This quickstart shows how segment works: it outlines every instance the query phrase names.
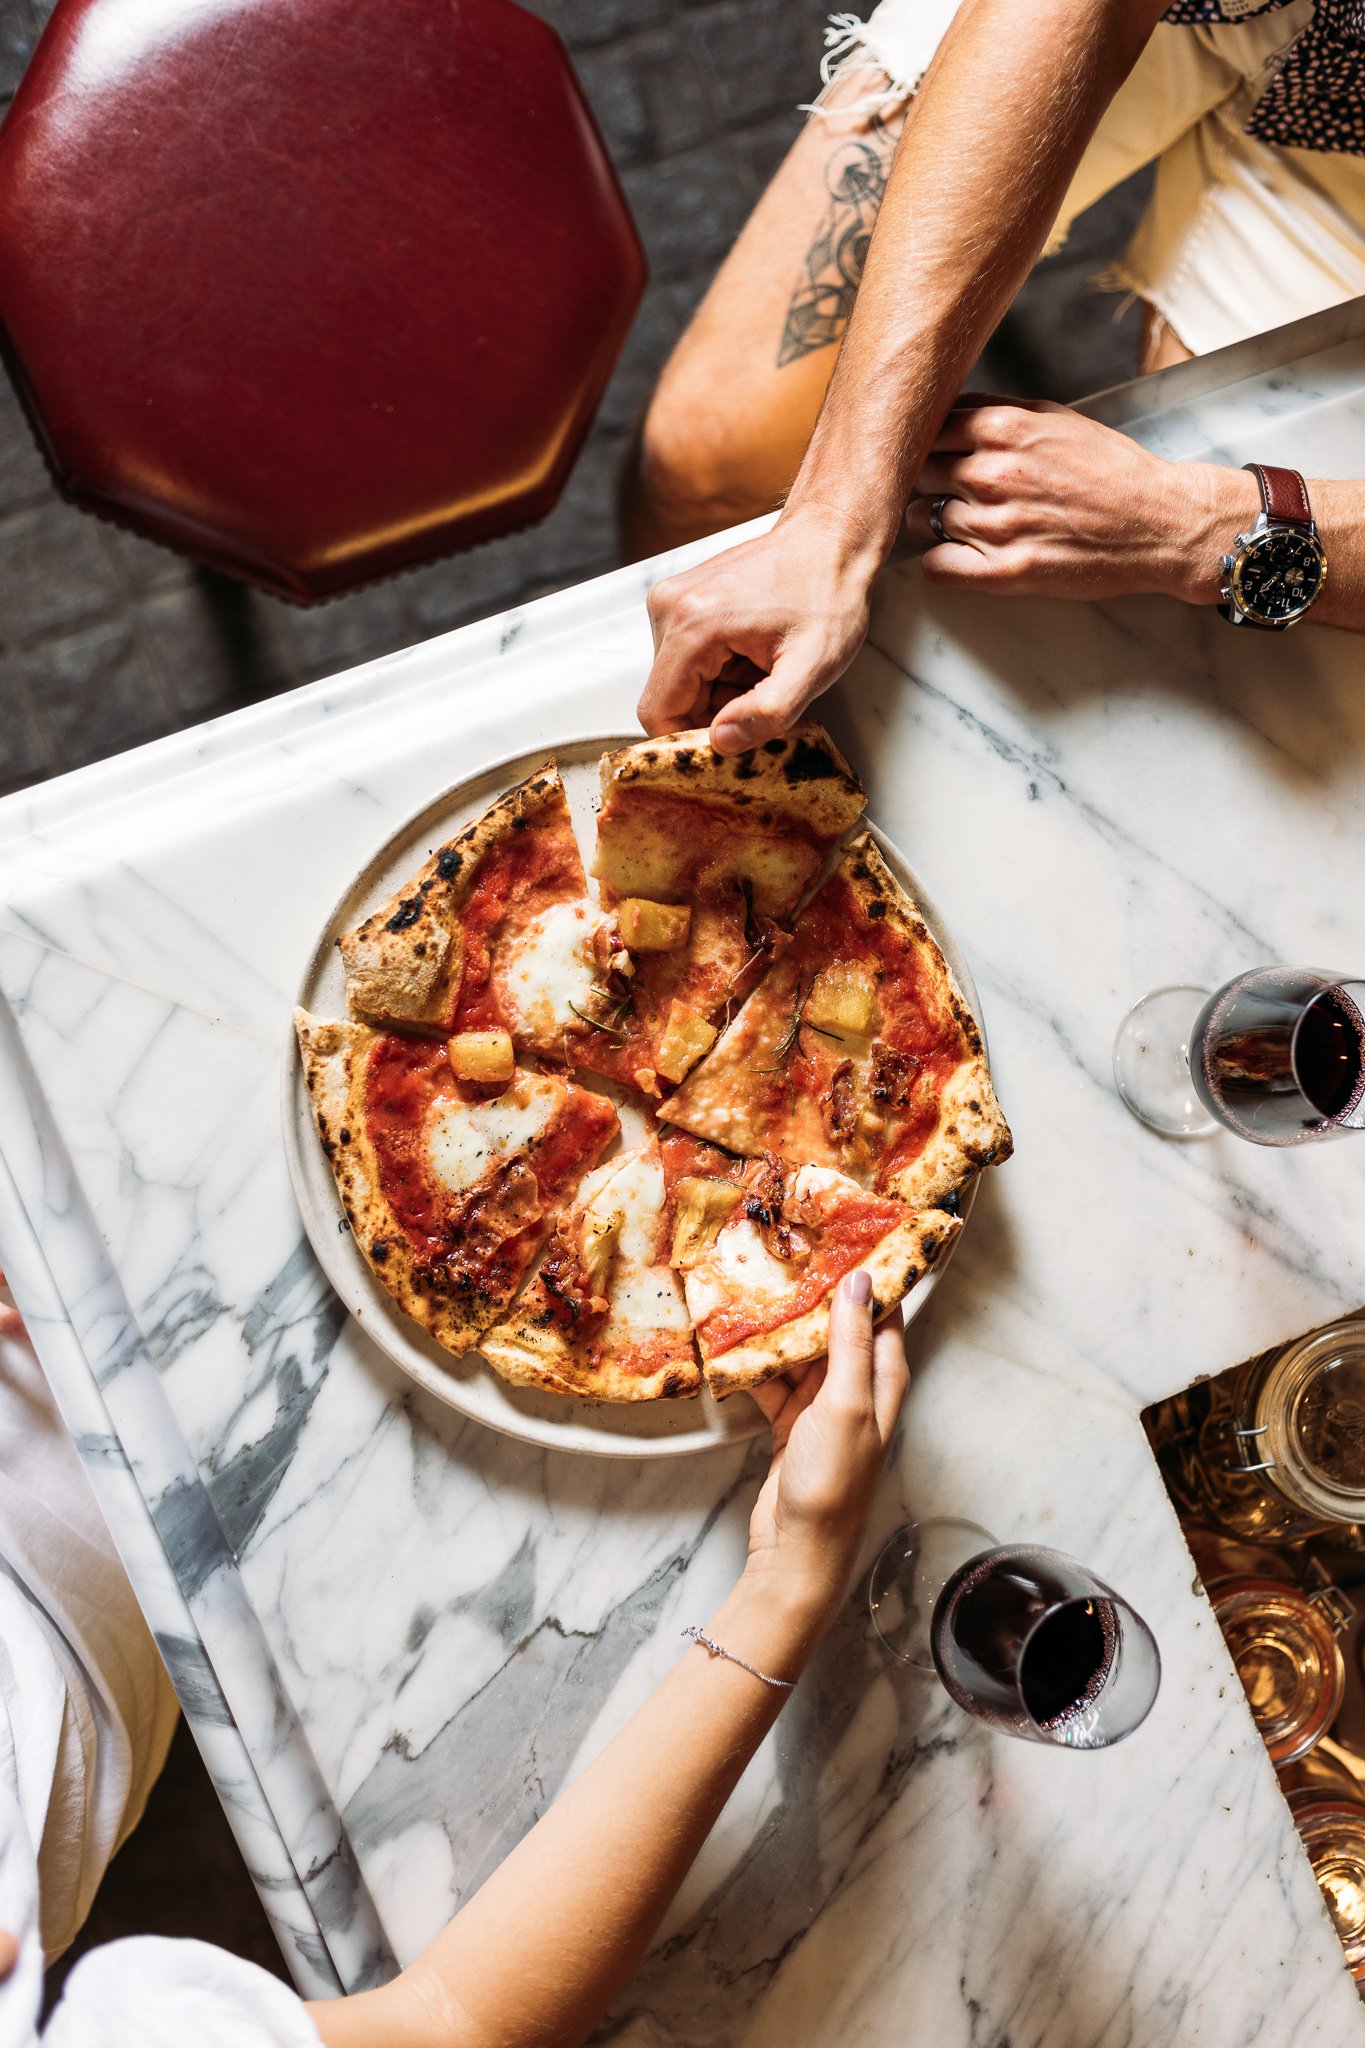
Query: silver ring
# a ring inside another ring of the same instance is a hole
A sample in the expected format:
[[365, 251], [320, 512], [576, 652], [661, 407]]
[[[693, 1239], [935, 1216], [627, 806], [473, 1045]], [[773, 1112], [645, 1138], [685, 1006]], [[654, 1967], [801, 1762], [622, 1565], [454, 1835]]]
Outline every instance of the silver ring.
[[951, 494], [944, 494], [934, 499], [930, 507], [929, 520], [932, 531], [937, 541], [941, 543], [951, 540], [943, 526], [942, 519], [943, 511], [948, 503], [959, 501]]

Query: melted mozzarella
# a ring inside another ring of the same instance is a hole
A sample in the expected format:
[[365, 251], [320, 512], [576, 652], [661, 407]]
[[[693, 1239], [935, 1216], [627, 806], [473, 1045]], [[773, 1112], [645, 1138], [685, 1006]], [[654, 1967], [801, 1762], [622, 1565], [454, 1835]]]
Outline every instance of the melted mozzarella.
[[579, 901], [552, 905], [529, 923], [509, 949], [501, 970], [502, 992], [512, 1012], [512, 1029], [547, 1039], [576, 1022], [574, 1011], [594, 1013], [593, 985], [598, 974], [591, 953], [592, 939], [605, 919], [591, 904]]
[[609, 1334], [661, 1330], [686, 1331], [690, 1325], [677, 1278], [663, 1260], [667, 1255], [659, 1246], [659, 1231], [665, 1196], [664, 1176], [658, 1154], [642, 1151], [617, 1161], [588, 1206], [591, 1217], [621, 1219], [609, 1290], [611, 1305], [607, 1328]]
[[563, 1084], [553, 1079], [519, 1073], [504, 1094], [489, 1101], [449, 1104], [430, 1122], [426, 1137], [428, 1159], [436, 1179], [455, 1193], [472, 1187], [505, 1158], [525, 1149], [544, 1132], [559, 1108], [564, 1096]]
[[721, 1229], [708, 1256], [690, 1271], [687, 1281], [688, 1298], [696, 1321], [702, 1321], [717, 1308], [736, 1299], [756, 1297], [770, 1301], [791, 1290], [793, 1266], [769, 1253], [755, 1224], [743, 1215]]

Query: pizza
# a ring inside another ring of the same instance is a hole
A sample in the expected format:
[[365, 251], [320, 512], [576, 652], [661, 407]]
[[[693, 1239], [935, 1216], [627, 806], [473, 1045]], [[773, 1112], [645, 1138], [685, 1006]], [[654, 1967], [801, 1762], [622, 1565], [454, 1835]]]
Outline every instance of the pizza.
[[978, 1027], [918, 908], [890, 871], [869, 835], [863, 834], [793, 924], [789, 939], [717, 1044], [656, 1113], [666, 1123], [746, 1156], [771, 1151], [791, 1163], [835, 1169], [860, 1185], [922, 1210], [950, 1197], [980, 1170], [1009, 1156], [1012, 1138], [995, 1097]]
[[[549, 762], [431, 854], [414, 878], [339, 941], [350, 1019], [295, 1018], [316, 1125], [360, 1252], [396, 1304], [452, 1354], [477, 1348], [510, 1383], [583, 1399], [637, 1401], [734, 1392], [821, 1355], [827, 1345], [831, 1294], [846, 1271], [864, 1266], [879, 1310], [889, 1309], [933, 1267], [960, 1229], [960, 1196], [972, 1177], [1011, 1150], [976, 1024], [922, 916], [865, 833], [849, 841], [865, 802], [855, 775], [818, 724], [734, 758], [714, 755], [703, 732], [647, 741], [604, 756], [595, 855], [586, 873], [560, 774]], [[633, 1100], [654, 1131], [622, 1152], [617, 1104]]]
[[441, 1032], [506, 1031], [524, 1049], [563, 1066], [588, 1065], [582, 1050], [601, 1038], [596, 1013], [609, 1016], [626, 959], [610, 916], [590, 898], [561, 776], [552, 765], [505, 793], [455, 838], [438, 848], [408, 884], [339, 942], [346, 975], [348, 1005], [355, 1016], [380, 1028]]
[[701, 1384], [683, 1285], [671, 1262], [672, 1239], [660, 1147], [655, 1138], [588, 1174], [550, 1237], [538, 1274], [521, 1296], [513, 1313], [484, 1336], [480, 1349], [506, 1379], [571, 1394], [617, 1401], [694, 1396]]
[[616, 914], [618, 935], [633, 963], [627, 997], [603, 1016], [602, 1044], [590, 1052], [590, 1064], [651, 1094], [665, 1093], [712, 1042], [780, 942], [780, 927], [822, 873], [831, 851], [862, 813], [865, 796], [851, 769], [822, 728], [809, 722], [743, 756], [718, 756], [702, 734], [687, 732], [630, 747], [604, 756], [593, 872], [605, 906]]
[[445, 1041], [380, 1033], [361, 1023], [321, 1020], [298, 1009], [294, 1023], [318, 1134], [334, 1174], [354, 1239], [374, 1274], [402, 1310], [454, 1354], [468, 1351], [514, 1297], [557, 1213], [620, 1130], [612, 1104], [558, 1075], [515, 1071], [504, 1085], [458, 1079]]
[[790, 1165], [769, 1154], [721, 1173], [688, 1175], [675, 1183], [672, 1261], [681, 1274], [707, 1386], [717, 1397], [749, 1387], [826, 1352], [833, 1290], [845, 1274], [860, 1266], [870, 1274], [874, 1316], [900, 1301], [962, 1227], [960, 1217], [938, 1208], [916, 1212], [894, 1197], [876, 1195], [829, 1167]]

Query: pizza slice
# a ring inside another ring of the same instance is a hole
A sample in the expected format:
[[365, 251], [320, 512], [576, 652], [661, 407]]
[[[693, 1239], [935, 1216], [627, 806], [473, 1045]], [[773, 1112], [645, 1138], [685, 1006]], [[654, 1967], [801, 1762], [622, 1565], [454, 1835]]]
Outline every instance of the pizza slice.
[[810, 723], [743, 756], [719, 756], [701, 731], [647, 741], [605, 756], [593, 873], [633, 966], [610, 1008], [595, 1009], [596, 1041], [581, 1052], [584, 1064], [655, 1094], [678, 1082], [713, 1042], [782, 940], [779, 927], [817, 880], [837, 842], [859, 817], [866, 799], [851, 770], [820, 725]]
[[621, 1004], [631, 964], [616, 936], [614, 921], [590, 899], [562, 780], [553, 764], [502, 795], [476, 820], [434, 853], [411, 883], [340, 940], [351, 1011], [370, 1025], [449, 1033], [505, 1031], [521, 1046], [562, 1065], [580, 1064], [575, 1051], [584, 1042], [612, 1042], [604, 1023]]
[[709, 1391], [719, 1398], [824, 1355], [828, 1347], [831, 1293], [843, 1275], [861, 1265], [871, 1276], [874, 1316], [895, 1305], [933, 1265], [962, 1226], [960, 1218], [937, 1208], [914, 1212], [894, 1197], [872, 1194], [835, 1170], [820, 1166], [794, 1166], [769, 1155], [743, 1163], [723, 1177], [689, 1176], [677, 1181], [672, 1261], [682, 1278]]
[[511, 1068], [502, 1082], [461, 1078], [446, 1042], [377, 1032], [366, 1025], [323, 1020], [298, 1009], [294, 1020], [315, 1122], [357, 1244], [376, 1277], [400, 1308], [454, 1354], [470, 1349], [516, 1294], [555, 1215], [620, 1130], [612, 1104], [554, 1074], [532, 1074]]
[[795, 922], [791, 938], [717, 1044], [656, 1114], [670, 1124], [744, 1155], [772, 1151], [789, 1162], [833, 1168], [866, 1188], [900, 1198], [913, 1208], [932, 1208], [981, 1168], [1009, 1157], [1012, 1139], [993, 1090], [979, 1030], [916, 905], [892, 875], [870, 837], [864, 834]]
[[669, 1262], [671, 1243], [665, 1177], [657, 1139], [589, 1173], [551, 1236], [539, 1272], [508, 1315], [481, 1340], [483, 1355], [510, 1381], [575, 1396], [620, 1402], [697, 1395], [701, 1384], [682, 1287]]

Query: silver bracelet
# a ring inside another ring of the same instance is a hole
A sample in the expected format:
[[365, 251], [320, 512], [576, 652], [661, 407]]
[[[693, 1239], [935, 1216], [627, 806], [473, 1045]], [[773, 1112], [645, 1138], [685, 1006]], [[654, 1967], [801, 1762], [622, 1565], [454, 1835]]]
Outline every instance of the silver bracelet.
[[723, 1647], [705, 1634], [700, 1627], [694, 1625], [684, 1628], [682, 1635], [704, 1648], [712, 1658], [719, 1657], [735, 1664], [771, 1687], [782, 1690], [793, 1690], [795, 1683], [769, 1675]]

